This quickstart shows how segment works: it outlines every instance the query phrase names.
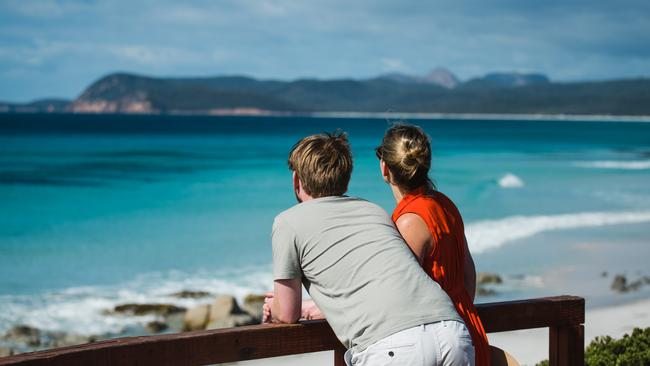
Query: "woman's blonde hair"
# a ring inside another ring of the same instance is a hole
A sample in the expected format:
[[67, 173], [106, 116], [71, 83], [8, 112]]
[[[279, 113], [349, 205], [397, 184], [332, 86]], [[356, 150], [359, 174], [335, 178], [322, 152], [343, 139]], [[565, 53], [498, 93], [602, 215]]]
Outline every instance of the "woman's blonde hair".
[[428, 175], [431, 165], [431, 146], [429, 137], [420, 127], [403, 123], [396, 123], [386, 131], [380, 146], [376, 148], [377, 157], [383, 160], [387, 166], [390, 172], [390, 182], [408, 191], [411, 191], [425, 185], [430, 189], [436, 188]]

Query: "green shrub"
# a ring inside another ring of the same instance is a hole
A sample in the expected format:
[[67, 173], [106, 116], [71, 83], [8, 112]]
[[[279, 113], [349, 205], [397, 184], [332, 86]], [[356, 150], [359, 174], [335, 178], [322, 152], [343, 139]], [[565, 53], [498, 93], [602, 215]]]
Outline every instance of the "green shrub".
[[[620, 339], [614, 339], [608, 336], [596, 337], [587, 347], [585, 351], [585, 366], [650, 366], [650, 328], [643, 329], [635, 328], [631, 335], [626, 334]], [[546, 359], [535, 366], [548, 366], [549, 362]]]

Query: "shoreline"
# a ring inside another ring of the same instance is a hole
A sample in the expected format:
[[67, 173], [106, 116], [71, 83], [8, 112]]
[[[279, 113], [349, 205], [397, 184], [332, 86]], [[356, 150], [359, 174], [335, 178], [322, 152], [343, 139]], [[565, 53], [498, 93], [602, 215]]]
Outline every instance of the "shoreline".
[[209, 110], [207, 111], [170, 111], [165, 113], [155, 112], [114, 112], [109, 113], [97, 112], [46, 112], [36, 111], [6, 112], [0, 111], [0, 115], [23, 115], [27, 114], [34, 115], [40, 114], [73, 115], [123, 115], [146, 116], [188, 116], [211, 117], [249, 117], [270, 118], [285, 117], [349, 119], [396, 119], [445, 120], [496, 120], [538, 122], [552, 122], [556, 121], [579, 122], [612, 122], [635, 123], [650, 123], [650, 115], [619, 115], [597, 114], [551, 114], [519, 113], [450, 113], [428, 112], [356, 112], [350, 111], [328, 112], [321, 111], [311, 112], [278, 111], [258, 110]]

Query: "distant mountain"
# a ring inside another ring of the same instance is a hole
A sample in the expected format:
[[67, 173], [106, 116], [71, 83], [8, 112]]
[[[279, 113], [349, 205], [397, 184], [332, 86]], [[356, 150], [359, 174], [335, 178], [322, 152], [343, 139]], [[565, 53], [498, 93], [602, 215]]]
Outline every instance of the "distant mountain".
[[327, 80], [305, 79], [290, 81], [260, 80], [243, 76], [229, 76], [198, 78], [159, 78], [123, 73], [110, 74], [93, 83], [74, 101], [55, 100], [41, 101], [23, 105], [0, 104], [0, 111], [11, 112], [68, 111], [78, 113], [116, 113], [249, 114], [330, 112], [389, 112], [531, 114], [594, 114], [617, 115], [650, 115], [650, 79], [637, 79], [591, 82], [555, 83], [542, 74], [494, 73], [462, 83], [446, 69], [436, 69], [426, 76], [412, 76], [401, 74], [389, 74], [366, 80], [342, 79]]
[[444, 68], [439, 67], [434, 69], [428, 74], [423, 77], [424, 81], [442, 86], [446, 88], [451, 89], [455, 88], [460, 82], [456, 76], [448, 70]]
[[62, 113], [68, 111], [71, 103], [71, 100], [57, 99], [41, 99], [29, 103], [23, 104], [16, 103], [0, 102], [0, 112], [23, 113]]
[[465, 83], [465, 86], [478, 87], [490, 87], [494, 88], [505, 87], [518, 87], [536, 85], [542, 85], [549, 84], [550, 82], [549, 78], [542, 74], [537, 74], [533, 73], [529, 74], [519, 73], [491, 73], [481, 77], [472, 79]]
[[382, 79], [389, 80], [401, 83], [425, 83], [432, 84], [444, 87], [448, 89], [452, 89], [460, 83], [457, 77], [447, 69], [439, 67], [437, 67], [427, 74], [422, 76], [402, 74], [403, 73], [390, 73], [382, 75], [378, 78]]

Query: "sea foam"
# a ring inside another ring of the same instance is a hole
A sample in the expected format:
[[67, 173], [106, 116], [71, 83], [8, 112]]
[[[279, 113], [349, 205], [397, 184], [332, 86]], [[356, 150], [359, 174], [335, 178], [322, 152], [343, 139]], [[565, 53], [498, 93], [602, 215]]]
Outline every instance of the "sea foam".
[[645, 170], [650, 169], [650, 160], [619, 161], [617, 160], [604, 160], [602, 161], [577, 162], [573, 165], [583, 168], [611, 169], [628, 170]]
[[270, 289], [273, 283], [270, 269], [253, 267], [244, 269], [227, 271], [199, 271], [192, 273], [174, 271], [166, 273], [154, 273], [144, 274], [129, 282], [107, 286], [95, 286], [75, 287], [33, 295], [0, 295], [0, 302], [3, 310], [0, 314], [0, 334], [15, 324], [23, 324], [49, 331], [63, 331], [85, 335], [123, 335], [131, 329], [141, 328], [148, 322], [156, 319], [154, 315], [140, 316], [125, 316], [105, 313], [117, 305], [129, 303], [168, 303], [187, 308], [212, 301], [212, 296], [201, 299], [181, 299], [169, 295], [184, 290], [202, 290], [215, 294], [231, 294], [241, 301], [248, 293], [262, 294]]
[[524, 183], [522, 179], [515, 175], [511, 173], [507, 173], [498, 180], [498, 183], [500, 187], [505, 188], [520, 188], [524, 186]]
[[479, 253], [500, 247], [505, 244], [532, 236], [542, 232], [588, 227], [595, 227], [620, 224], [650, 222], [650, 211], [632, 211], [628, 212], [591, 212], [568, 214], [532, 216], [513, 216], [495, 220], [487, 220], [466, 224], [466, 234], [470, 250], [474, 253]]

